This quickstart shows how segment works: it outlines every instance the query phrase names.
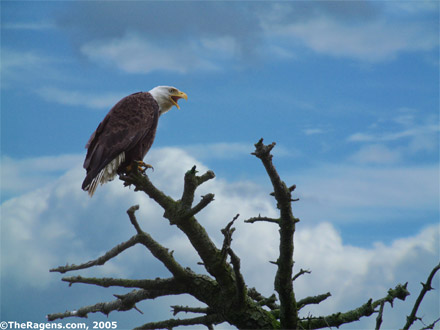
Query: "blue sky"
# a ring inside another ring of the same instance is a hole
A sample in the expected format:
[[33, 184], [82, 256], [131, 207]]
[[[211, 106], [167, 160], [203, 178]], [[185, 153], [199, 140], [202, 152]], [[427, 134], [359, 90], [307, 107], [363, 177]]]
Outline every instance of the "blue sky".
[[[312, 275], [298, 282], [297, 293], [304, 296], [332, 291], [332, 301], [309, 311], [320, 315], [353, 308], [371, 298], [380, 298], [397, 283], [409, 281], [412, 295], [407, 303], [397, 304], [383, 324], [390, 329], [401, 327], [421, 285], [439, 257], [439, 63], [438, 48], [439, 4], [435, 1], [396, 1], [228, 2], [168, 1], [164, 2], [72, 1], [1, 1], [1, 195], [2, 269], [1, 320], [42, 321], [47, 314], [111, 299], [118, 290], [77, 287], [67, 288], [58, 275], [46, 272], [50, 267], [93, 259], [133, 234], [124, 211], [134, 203], [140, 203], [145, 229], [170, 248], [182, 251], [182, 262], [192, 266], [198, 261], [185, 240], [161, 218], [161, 211], [146, 198], [123, 187], [117, 180], [100, 188], [92, 200], [80, 188], [85, 173], [82, 166], [87, 139], [113, 104], [125, 95], [163, 85], [173, 85], [188, 94], [188, 101], [180, 100], [181, 110], [173, 110], [161, 118], [155, 142], [146, 160], [156, 168], [150, 179], [173, 196], [180, 196], [183, 173], [194, 165], [215, 171], [217, 178], [203, 190], [216, 192], [216, 202], [202, 216], [209, 232], [221, 243], [219, 229], [239, 212], [243, 220], [257, 214], [275, 214], [275, 205], [268, 195], [270, 185], [260, 163], [250, 155], [254, 145], [262, 136], [268, 143], [276, 140], [275, 163], [285, 182], [296, 185], [300, 202], [294, 205], [295, 215], [301, 218], [297, 239], [297, 267], [312, 269]], [[276, 229], [263, 225], [240, 224], [234, 242], [244, 264], [246, 280], [270, 295], [273, 271], [266, 261], [276, 259]], [[144, 277], [168, 276], [165, 270], [139, 249], [93, 272], [89, 276]], [[145, 316], [137, 315], [135, 311], [110, 315], [109, 319], [120, 321], [120, 328], [130, 328], [154, 318], [169, 319], [169, 306], [176, 301], [165, 299], [143, 304]], [[427, 322], [434, 320], [439, 306], [438, 293], [431, 293], [424, 307]], [[371, 327], [374, 319], [355, 323], [346, 329]], [[248, 247], [259, 239], [259, 254]], [[140, 257], [148, 266], [148, 272], [138, 265]]]

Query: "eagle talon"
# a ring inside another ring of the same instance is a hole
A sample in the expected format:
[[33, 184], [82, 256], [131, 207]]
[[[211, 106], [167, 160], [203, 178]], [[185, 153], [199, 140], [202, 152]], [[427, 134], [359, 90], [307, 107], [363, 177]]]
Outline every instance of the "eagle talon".
[[145, 173], [148, 168], [151, 168], [154, 172], [154, 167], [152, 165], [144, 163], [143, 161], [134, 161], [136, 162], [138, 166], [138, 170], [143, 174], [145, 174]]

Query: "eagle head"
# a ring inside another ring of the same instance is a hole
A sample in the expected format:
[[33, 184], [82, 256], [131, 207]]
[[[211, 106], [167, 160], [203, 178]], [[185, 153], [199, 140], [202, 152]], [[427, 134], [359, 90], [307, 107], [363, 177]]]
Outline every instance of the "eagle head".
[[174, 105], [179, 109], [181, 108], [177, 103], [179, 99], [183, 98], [186, 100], [188, 99], [187, 94], [181, 91], [174, 87], [170, 86], [158, 86], [149, 91], [149, 92], [157, 102], [159, 106], [160, 114], [162, 114], [170, 110]]

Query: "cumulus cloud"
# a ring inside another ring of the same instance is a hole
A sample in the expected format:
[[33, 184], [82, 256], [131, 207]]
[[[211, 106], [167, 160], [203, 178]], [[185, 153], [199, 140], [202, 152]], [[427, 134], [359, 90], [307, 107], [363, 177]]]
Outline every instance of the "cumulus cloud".
[[1, 158], [1, 189], [3, 197], [13, 194], [19, 194], [35, 190], [39, 187], [44, 186], [46, 182], [52, 181], [63, 173], [71, 169], [73, 166], [81, 164], [82, 160], [82, 156], [73, 154], [71, 155], [51, 156], [26, 158], [18, 160], [4, 155]]
[[[124, 211], [133, 204], [141, 204], [138, 216], [141, 226], [157, 240], [174, 251], [176, 259], [200, 272], [202, 267], [195, 265], [199, 257], [193, 252], [189, 243], [174, 226], [170, 226], [162, 216], [163, 211], [152, 200], [140, 193], [123, 187], [119, 179], [99, 188], [92, 200], [79, 187], [84, 174], [79, 162], [70, 170], [67, 165], [77, 156], [60, 156], [58, 161], [54, 158], [32, 159], [37, 164], [35, 175], [46, 170], [48, 164], [54, 164], [52, 170], [65, 170], [64, 174], [45, 185], [4, 202], [1, 207], [2, 223], [2, 280], [22, 286], [38, 288], [43, 295], [48, 286], [59, 278], [47, 270], [66, 263], [79, 263], [93, 259], [134, 234]], [[303, 312], [326, 314], [359, 306], [370, 298], [382, 298], [388, 289], [400, 282], [411, 281], [411, 292], [417, 292], [419, 282], [424, 280], [431, 267], [438, 261], [438, 226], [428, 226], [408, 237], [379, 242], [369, 247], [348, 246], [334, 225], [323, 216], [319, 221], [309, 222], [305, 216], [299, 224], [296, 234], [295, 267], [313, 270], [311, 275], [306, 275], [295, 281], [297, 296], [302, 297], [331, 291], [332, 295], [328, 302]], [[216, 199], [197, 217], [219, 246], [223, 240], [220, 231], [238, 212], [240, 215], [232, 246], [242, 261], [242, 269], [247, 283], [267, 294], [272, 294], [275, 267], [268, 262], [276, 259], [278, 252], [278, 229], [269, 223], [245, 224], [243, 220], [259, 214], [273, 217], [277, 215], [276, 204], [261, 184], [244, 181], [230, 182], [217, 178], [203, 185], [196, 196], [212, 191]], [[406, 193], [411, 202], [423, 207], [435, 198], [431, 181], [423, 179], [424, 171], [409, 170], [381, 172], [370, 170], [354, 190], [346, 190], [353, 184], [352, 179], [359, 176], [359, 172], [333, 168], [333, 173], [327, 172], [313, 177], [321, 185], [307, 187], [332, 198], [330, 204], [339, 203], [343, 205], [359, 206], [375, 183], [405, 179], [405, 187], [384, 189], [381, 195], [367, 201], [368, 205], [381, 202], [392, 207], [406, 203], [402, 198]], [[208, 168], [180, 148], [153, 149], [149, 156], [149, 162], [155, 164], [156, 171], [149, 174], [153, 183], [177, 200], [181, 196], [184, 173], [195, 164], [202, 174]], [[167, 271], [141, 248], [125, 252], [109, 264], [83, 273], [87, 276], [146, 277], [168, 276]], [[385, 321], [392, 329], [402, 324], [405, 315], [400, 308], [399, 313]], [[427, 317], [435, 316], [436, 301], [428, 297], [432, 307], [425, 309]], [[333, 182], [322, 180], [326, 177], [334, 179], [341, 188], [335, 190]], [[425, 195], [416, 197], [423, 185]], [[326, 185], [333, 191], [329, 194], [322, 188]], [[364, 192], [355, 200], [351, 196]], [[23, 163], [17, 162], [17, 168], [22, 168]], [[306, 195], [301, 203], [308, 204]], [[405, 304], [415, 300], [415, 294]], [[388, 198], [397, 193], [393, 201]], [[11, 167], [15, 160], [9, 159]]]
[[364, 165], [360, 164], [346, 165], [328, 164], [297, 172], [294, 178], [290, 177], [286, 178], [287, 182], [295, 182], [299, 188], [297, 189], [301, 202], [296, 207], [299, 216], [313, 220], [327, 220], [338, 223], [364, 223], [370, 221], [379, 222], [383, 221], [396, 223], [404, 213], [405, 221], [412, 221], [417, 222], [431, 214], [434, 218], [430, 221], [437, 221], [439, 205], [439, 173], [437, 164], [421, 166], [375, 166], [378, 164]]

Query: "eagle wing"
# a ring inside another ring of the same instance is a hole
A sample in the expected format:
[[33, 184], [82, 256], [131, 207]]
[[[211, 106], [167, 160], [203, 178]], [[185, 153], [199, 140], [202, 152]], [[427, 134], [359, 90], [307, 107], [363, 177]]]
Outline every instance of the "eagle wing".
[[154, 137], [159, 115], [159, 107], [157, 103], [149, 93], [135, 93], [124, 98], [117, 103], [110, 111], [91, 136], [86, 146], [87, 152], [83, 167], [87, 170], [87, 174], [82, 186], [83, 189], [87, 190], [92, 181], [100, 174], [103, 169], [122, 154], [122, 160], [128, 152], [135, 148], [139, 148], [139, 144], [148, 136]]

